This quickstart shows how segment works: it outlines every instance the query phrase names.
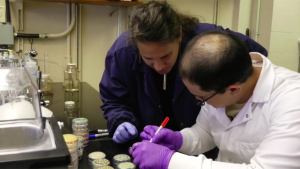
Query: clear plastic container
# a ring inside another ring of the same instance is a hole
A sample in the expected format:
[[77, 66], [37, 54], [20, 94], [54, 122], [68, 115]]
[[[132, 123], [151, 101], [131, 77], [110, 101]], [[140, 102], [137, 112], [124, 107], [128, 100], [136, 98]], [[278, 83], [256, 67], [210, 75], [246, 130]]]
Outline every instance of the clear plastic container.
[[4, 52], [3, 55], [3, 59], [8, 59], [8, 56], [9, 58], [8, 52]]
[[75, 147], [69, 148], [69, 150], [71, 157], [71, 162], [68, 166], [69, 169], [77, 169], [78, 167], [78, 149], [76, 145]]
[[84, 146], [84, 147], [88, 145], [89, 139], [88, 123], [88, 119], [84, 118], [75, 118], [74, 120], [73, 118], [72, 124], [73, 134], [77, 136], [81, 136], [85, 139]]
[[74, 160], [76, 161], [72, 161], [68, 166], [68, 169], [78, 169], [78, 164], [79, 166], [78, 160]]
[[8, 58], [13, 59], [14, 57], [14, 55], [13, 50], [8, 50], [9, 51], [9, 55]]
[[37, 62], [33, 61], [28, 61], [30, 62], [26, 62], [24, 68], [25, 66], [25, 68], [36, 82], [37, 78], [37, 73], [38, 69]]
[[50, 78], [50, 74], [42, 74], [41, 85], [41, 90], [44, 95], [47, 95], [52, 94], [53, 90], [53, 82]]
[[44, 134], [43, 122], [41, 112], [39, 100], [39, 93], [36, 84], [32, 80], [28, 72], [22, 67], [1, 67], [0, 70], [0, 115], [0, 152], [11, 151], [21, 151], [25, 149], [29, 149], [43, 142]]
[[70, 92], [78, 92], [79, 90], [79, 86], [78, 71], [76, 67], [76, 64], [74, 63], [70, 63], [67, 66], [67, 68], [64, 72], [64, 85], [65, 91]]

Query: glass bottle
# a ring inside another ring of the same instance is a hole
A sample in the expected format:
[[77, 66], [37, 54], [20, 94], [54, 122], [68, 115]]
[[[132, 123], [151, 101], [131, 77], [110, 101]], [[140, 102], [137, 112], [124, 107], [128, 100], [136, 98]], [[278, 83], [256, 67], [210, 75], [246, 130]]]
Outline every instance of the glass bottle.
[[79, 90], [79, 84], [78, 75], [78, 71], [76, 67], [76, 64], [74, 63], [70, 63], [67, 65], [67, 69], [64, 72], [64, 85], [65, 91], [70, 92], [78, 92]]
[[47, 95], [52, 94], [53, 90], [53, 82], [50, 78], [50, 74], [42, 74], [41, 85], [41, 92], [45, 95]]
[[74, 101], [65, 101], [65, 113], [69, 116], [67, 117], [77, 118], [78, 114], [78, 109], [77, 111], [76, 105]]

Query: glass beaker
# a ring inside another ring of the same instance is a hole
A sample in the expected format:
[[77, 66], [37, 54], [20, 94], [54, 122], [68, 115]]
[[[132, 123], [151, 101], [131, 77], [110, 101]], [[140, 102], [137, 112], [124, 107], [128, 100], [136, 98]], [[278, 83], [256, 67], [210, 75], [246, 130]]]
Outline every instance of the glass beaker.
[[64, 72], [64, 87], [66, 92], [78, 92], [79, 90], [79, 84], [78, 75], [78, 71], [76, 67], [76, 64], [74, 63], [70, 63], [67, 66], [67, 68]]

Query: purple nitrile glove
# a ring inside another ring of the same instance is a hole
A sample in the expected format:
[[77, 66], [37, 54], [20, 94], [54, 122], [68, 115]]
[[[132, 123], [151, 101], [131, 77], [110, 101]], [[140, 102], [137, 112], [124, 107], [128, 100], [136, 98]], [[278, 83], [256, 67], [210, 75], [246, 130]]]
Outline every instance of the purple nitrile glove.
[[113, 140], [117, 143], [124, 143], [130, 140], [131, 139], [133, 139], [137, 137], [138, 136], [138, 132], [135, 126], [130, 123], [126, 122], [125, 122], [121, 124], [117, 127], [117, 128], [113, 136]]
[[133, 143], [132, 149], [130, 149], [129, 153], [133, 156], [134, 160], [132, 161], [137, 165], [138, 165], [140, 169], [167, 169], [172, 156], [175, 151], [171, 150], [166, 147], [149, 142], [139, 142], [134, 144]]
[[180, 149], [183, 143], [183, 138], [180, 132], [176, 131], [176, 132], [169, 129], [164, 128], [158, 133], [154, 136], [155, 133], [159, 127], [155, 126], [151, 126], [149, 125], [145, 127], [143, 132], [140, 135], [144, 142], [146, 140], [151, 140], [152, 137], [152, 143], [156, 143], [157, 144], [162, 145], [169, 148], [169, 149], [174, 150], [176, 151]]

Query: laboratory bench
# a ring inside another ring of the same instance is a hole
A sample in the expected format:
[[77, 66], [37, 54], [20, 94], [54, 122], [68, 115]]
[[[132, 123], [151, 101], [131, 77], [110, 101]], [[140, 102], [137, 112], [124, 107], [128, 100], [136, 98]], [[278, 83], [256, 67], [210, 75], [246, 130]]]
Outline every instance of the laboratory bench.
[[[50, 104], [47, 108], [51, 110], [56, 120], [64, 123], [64, 127], [62, 129], [62, 134], [72, 134], [72, 119], [79, 117], [83, 117], [88, 119], [88, 127], [90, 130], [101, 129], [107, 129], [107, 122], [103, 115], [103, 111], [99, 108], [103, 104], [99, 96], [99, 92], [92, 87], [86, 82], [81, 82], [79, 86], [79, 92], [65, 92], [62, 83], [53, 83], [53, 95], [44, 95], [44, 100], [49, 100]], [[107, 136], [100, 138], [96, 138], [92, 140], [89, 140], [89, 144], [84, 148], [84, 152], [83, 159], [79, 161], [79, 169], [87, 169], [91, 168], [88, 163], [88, 154], [95, 151], [100, 151], [106, 153], [106, 158], [110, 161], [112, 166], [112, 159], [114, 155], [121, 154], [128, 154], [129, 156], [128, 150], [130, 146], [134, 143], [134, 141], [124, 144], [119, 144], [115, 143], [112, 139]], [[64, 101], [74, 101], [77, 109], [76, 113], [65, 113]], [[52, 167], [55, 168], [67, 168], [65, 165], [60, 167]]]

